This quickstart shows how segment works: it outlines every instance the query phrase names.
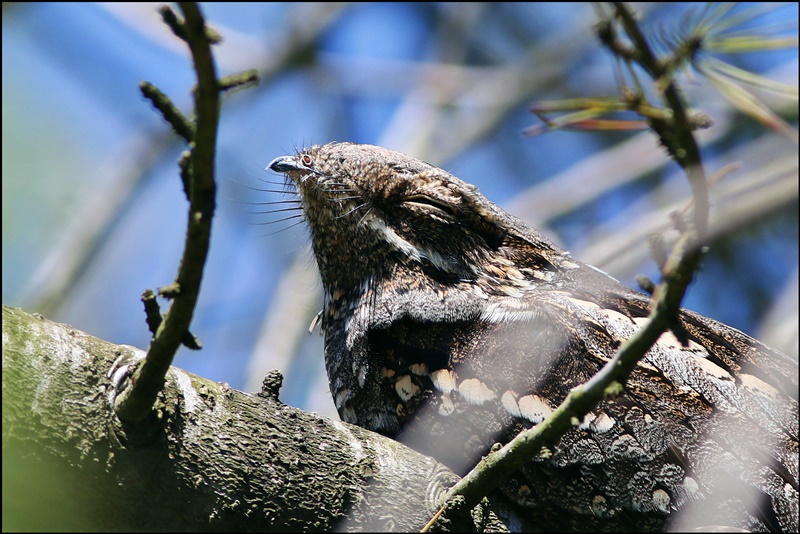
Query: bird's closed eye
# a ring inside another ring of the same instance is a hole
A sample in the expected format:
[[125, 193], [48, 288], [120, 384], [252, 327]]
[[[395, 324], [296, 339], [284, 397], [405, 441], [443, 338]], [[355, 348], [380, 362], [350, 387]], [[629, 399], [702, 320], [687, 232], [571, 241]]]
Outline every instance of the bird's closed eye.
[[454, 212], [451, 206], [444, 202], [425, 195], [417, 194], [409, 197], [404, 200], [404, 203], [411, 206], [421, 207], [428, 210], [432, 209], [449, 216], [453, 216]]

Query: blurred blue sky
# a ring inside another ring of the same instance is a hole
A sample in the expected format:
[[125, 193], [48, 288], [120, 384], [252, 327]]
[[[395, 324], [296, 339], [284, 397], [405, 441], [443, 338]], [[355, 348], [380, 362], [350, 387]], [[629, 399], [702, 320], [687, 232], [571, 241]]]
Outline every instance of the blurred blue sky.
[[[642, 135], [632, 161], [614, 160], [604, 176], [622, 174], [643, 159], [665, 160], [647, 134], [593, 134], [557, 132], [526, 139], [519, 131], [537, 121], [526, 109], [532, 100], [616, 94], [615, 63], [591, 35], [596, 16], [590, 4], [494, 4], [384, 3], [352, 4], [200, 4], [210, 22], [226, 39], [215, 50], [221, 75], [257, 67], [266, 77], [260, 86], [226, 96], [222, 110], [218, 158], [219, 199], [210, 255], [193, 329], [206, 348], [200, 353], [181, 349], [176, 365], [212, 379], [251, 390], [254, 344], [267, 323], [279, 324], [278, 290], [296, 264], [303, 277], [287, 298], [301, 302], [303, 329], [316, 312], [318, 287], [304, 227], [265, 223], [278, 217], [247, 213], [259, 208], [244, 203], [280, 199], [280, 194], [254, 192], [246, 186], [280, 190], [280, 177], [262, 169], [274, 158], [300, 146], [342, 140], [386, 145], [447, 168], [503, 207], [526, 207], [520, 194], [554, 176], [565, 177], [584, 159]], [[149, 338], [139, 297], [144, 290], [172, 282], [182, 248], [186, 208], [175, 163], [183, 147], [139, 93], [138, 82], [151, 81], [188, 113], [194, 79], [186, 48], [160, 23], [155, 4], [19, 4], [3, 6], [3, 303], [37, 311], [110, 341], [147, 348]], [[756, 335], [763, 316], [798, 273], [796, 188], [793, 201], [766, 220], [722, 243], [706, 264], [685, 305]], [[581, 252], [598, 243], [598, 229], [625, 234], [630, 221], [690, 194], [676, 167], [661, 162], [642, 178], [611, 188], [572, 211], [540, 221], [543, 230], [583, 260]], [[734, 112], [696, 76], [687, 85], [687, 96], [728, 128], [704, 148], [711, 173], [745, 153], [745, 142], [763, 139], [766, 147], [755, 153], [796, 154], [797, 146]], [[319, 336], [304, 336], [292, 359], [270, 359], [270, 342], [261, 346], [263, 365], [280, 367], [287, 374], [284, 401], [328, 414]], [[797, 82], [797, 49], [738, 57], [739, 66]], [[663, 34], [684, 26], [686, 13], [698, 5], [649, 5], [645, 20]], [[656, 276], [642, 240], [643, 259], [626, 268], [601, 265], [631, 287], [636, 273]], [[601, 179], [590, 171], [552, 198], [537, 198], [542, 208]], [[797, 21], [796, 4], [760, 18], [759, 24], [790, 19]], [[306, 41], [311, 44], [293, 61], [281, 63], [287, 52]], [[78, 276], [58, 285], [70, 262], [77, 262]], [[797, 105], [776, 100], [796, 125]], [[663, 184], [675, 196], [668, 201], [650, 195]], [[537, 222], [536, 208], [518, 215]]]

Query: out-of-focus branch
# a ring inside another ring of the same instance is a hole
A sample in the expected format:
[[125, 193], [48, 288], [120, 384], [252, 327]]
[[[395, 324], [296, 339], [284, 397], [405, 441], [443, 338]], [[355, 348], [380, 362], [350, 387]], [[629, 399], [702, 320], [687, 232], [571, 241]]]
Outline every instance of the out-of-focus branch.
[[[786, 208], [798, 200], [798, 167], [796, 154], [776, 151], [774, 134], [764, 139], [757, 139], [742, 147], [735, 147], [735, 158], [748, 162], [747, 166], [722, 178], [711, 190], [714, 209], [711, 213], [707, 235], [709, 242], [751, 225], [756, 221]], [[685, 198], [677, 197], [672, 186], [673, 180], [667, 179], [665, 183], [639, 202], [631, 203], [627, 209], [604, 224], [595, 227], [584, 236], [586, 247], [575, 251], [576, 256], [589, 263], [618, 276], [630, 276], [648, 257], [647, 249], [641, 246], [650, 234], [670, 231], [669, 213], [685, 209], [687, 203]], [[667, 235], [665, 239], [669, 245], [675, 241]], [[618, 231], [623, 221], [627, 231]], [[653, 206], [654, 199], [661, 204], [658, 208]], [[730, 159], [724, 155], [719, 159]]]
[[[124, 206], [135, 196], [149, 172], [174, 150], [176, 141], [172, 133], [150, 132], [139, 132], [126, 141], [97, 168], [96, 174], [104, 179], [93, 181], [103, 185], [90, 191], [88, 198], [81, 201], [84, 207], [64, 231], [59, 240], [33, 274], [22, 293], [21, 301], [47, 315], [54, 315], [72, 290], [76, 288], [101, 249], [103, 242], [125, 212]], [[296, 58], [308, 53], [309, 48], [346, 7], [347, 3], [308, 4], [308, 10], [297, 14], [297, 19], [266, 55], [262, 42], [252, 42], [250, 47], [241, 46], [243, 37], [232, 45], [229, 35], [238, 33], [225, 28], [226, 42], [222, 47], [221, 71], [237, 71], [242, 66], [262, 64], [259, 76], [262, 90]], [[163, 30], [163, 22], [156, 23], [152, 20], [153, 6], [149, 4], [97, 4], [101, 9], [158, 46], [172, 48], [176, 40]]]

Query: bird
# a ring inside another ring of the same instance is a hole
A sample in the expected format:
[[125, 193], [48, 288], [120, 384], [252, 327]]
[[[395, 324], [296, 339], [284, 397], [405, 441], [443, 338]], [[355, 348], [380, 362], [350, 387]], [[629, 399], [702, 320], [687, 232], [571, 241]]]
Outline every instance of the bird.
[[[323, 288], [321, 320], [325, 364], [333, 401], [342, 420], [396, 439], [444, 464], [463, 476], [497, 443], [505, 444], [520, 432], [544, 421], [575, 387], [587, 382], [648, 319], [650, 296], [626, 287], [599, 269], [582, 262], [482, 195], [478, 188], [437, 167], [396, 151], [374, 145], [335, 142], [301, 149], [273, 160], [267, 168], [283, 174], [299, 198]], [[502, 494], [543, 530], [605, 531], [626, 530], [654, 531], [715, 527], [764, 531], [798, 531], [798, 366], [795, 360], [731, 327], [682, 308], [677, 328], [664, 332], [637, 365], [619, 393], [600, 402], [547, 453], [532, 458], [501, 485]]]

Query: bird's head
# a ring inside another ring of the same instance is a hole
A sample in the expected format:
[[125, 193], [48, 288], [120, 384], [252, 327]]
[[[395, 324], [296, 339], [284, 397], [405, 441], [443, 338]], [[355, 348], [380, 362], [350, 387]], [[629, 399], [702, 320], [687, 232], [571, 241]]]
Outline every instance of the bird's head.
[[492, 281], [491, 287], [516, 287], [524, 280], [534, 281], [549, 279], [563, 253], [484, 197], [477, 188], [432, 165], [395, 151], [376, 146], [350, 143], [328, 143], [275, 159], [269, 166], [271, 170], [284, 173], [291, 179], [302, 199], [304, 214], [310, 228], [315, 254], [325, 287], [349, 282], [356, 287], [368, 279], [384, 278], [412, 272], [445, 285]]

